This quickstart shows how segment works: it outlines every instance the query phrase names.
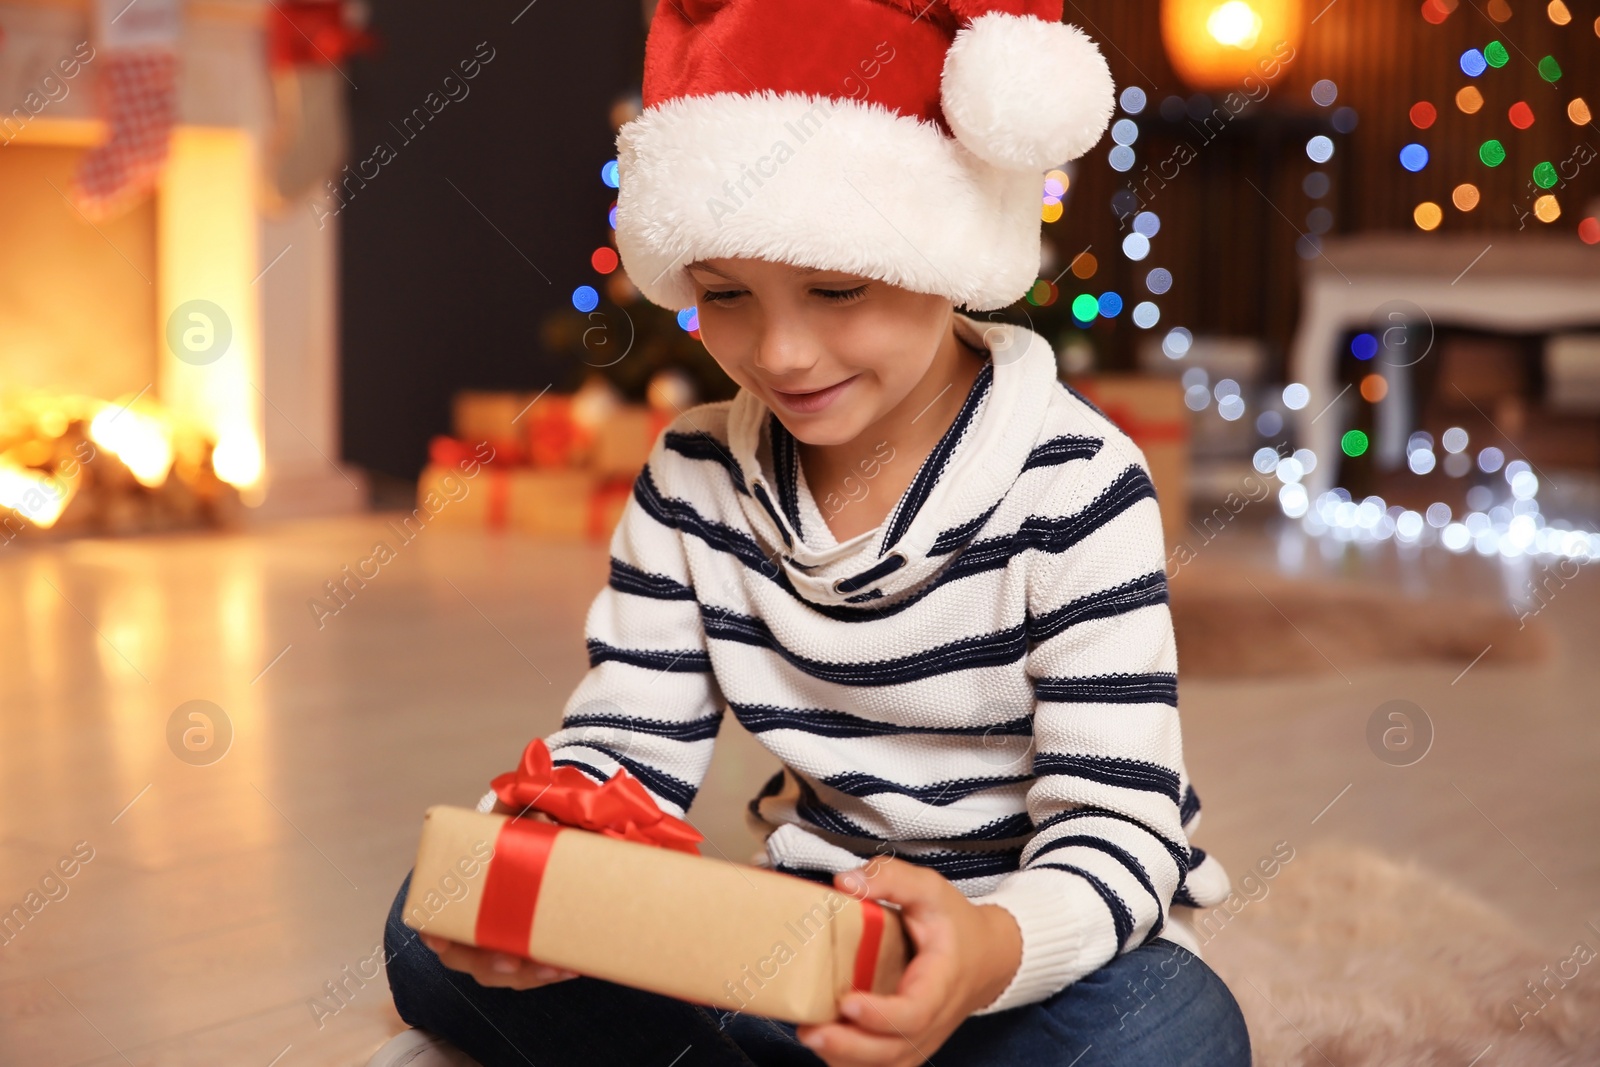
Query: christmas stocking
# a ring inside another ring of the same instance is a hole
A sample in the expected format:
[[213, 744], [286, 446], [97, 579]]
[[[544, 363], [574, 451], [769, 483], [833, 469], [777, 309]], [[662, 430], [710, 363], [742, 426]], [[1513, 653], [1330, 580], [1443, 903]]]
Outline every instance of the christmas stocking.
[[73, 201], [89, 219], [107, 218], [142, 198], [154, 186], [167, 159], [170, 135], [177, 116], [177, 46], [179, 23], [178, 0], [140, 0], [134, 5], [122, 0], [96, 0], [96, 33], [102, 54], [96, 63], [103, 115], [108, 127], [108, 138], [86, 154], [73, 181]]

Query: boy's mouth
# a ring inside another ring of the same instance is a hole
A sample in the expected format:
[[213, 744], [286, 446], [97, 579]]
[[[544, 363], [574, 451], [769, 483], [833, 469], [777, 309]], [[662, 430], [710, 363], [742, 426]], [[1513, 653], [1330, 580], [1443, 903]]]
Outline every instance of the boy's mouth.
[[794, 392], [772, 389], [773, 396], [787, 409], [799, 413], [813, 413], [823, 409], [833, 402], [858, 375], [853, 376], [831, 386], [815, 390]]

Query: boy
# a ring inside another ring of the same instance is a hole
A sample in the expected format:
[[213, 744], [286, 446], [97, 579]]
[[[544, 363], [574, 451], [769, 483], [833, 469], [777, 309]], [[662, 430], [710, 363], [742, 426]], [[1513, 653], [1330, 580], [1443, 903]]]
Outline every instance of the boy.
[[392, 916], [390, 980], [401, 1016], [427, 1031], [383, 1063], [451, 1063], [451, 1042], [482, 1063], [630, 1063], [893, 1064], [1249, 1064], [1248, 1040], [1237, 1005], [1168, 914], [1170, 904], [1220, 902], [1227, 875], [1188, 843], [1199, 809], [1183, 766], [1159, 513], [1141, 453], [1104, 416], [1058, 381], [1050, 345], [1033, 332], [955, 312], [1006, 307], [1028, 289], [1038, 267], [1040, 173], [1097, 141], [1111, 112], [1111, 78], [1093, 44], [1060, 21], [1062, 0], [661, 0], [646, 49], [645, 112], [619, 133], [618, 249], [641, 292], [664, 307], [697, 307], [704, 345], [741, 389], [735, 400], [685, 411], [657, 442], [611, 543], [611, 578], [587, 616], [590, 668], [547, 742], [555, 761], [602, 781], [625, 766], [673, 816], [690, 808], [727, 708], [784, 764], [748, 807], [768, 866], [897, 904], [918, 952], [895, 995], [847, 995], [839, 1023], [795, 1028], [746, 1013], [730, 1015], [424, 936], [425, 951]]

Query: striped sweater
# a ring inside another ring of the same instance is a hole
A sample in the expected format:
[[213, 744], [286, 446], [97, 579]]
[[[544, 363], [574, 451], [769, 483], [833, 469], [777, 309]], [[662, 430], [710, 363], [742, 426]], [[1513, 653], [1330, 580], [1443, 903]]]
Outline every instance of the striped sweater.
[[1045, 339], [1022, 327], [984, 325], [957, 314], [957, 329], [988, 358], [959, 413], [882, 526], [838, 544], [804, 481], [795, 440], [751, 393], [686, 411], [657, 439], [611, 541], [610, 580], [586, 616], [589, 669], [566, 703], [561, 729], [545, 739], [557, 765], [574, 766], [601, 782], [623, 766], [674, 816], [690, 809], [727, 710], [784, 765], [748, 804], [747, 820], [765, 842], [754, 862], [824, 882], [884, 851], [941, 873], [973, 902], [998, 904], [1013, 913], [1023, 937], [1021, 965], [1007, 988], [978, 1015], [1039, 1001], [1159, 934], [1195, 946], [1167, 922], [1170, 904], [1213, 905], [1227, 896], [1227, 875], [1187, 841], [1200, 811], [1184, 767], [1177, 706], [1176, 658], [1157, 505], [1142, 453], [1108, 419], [1057, 378], [1054, 354]]

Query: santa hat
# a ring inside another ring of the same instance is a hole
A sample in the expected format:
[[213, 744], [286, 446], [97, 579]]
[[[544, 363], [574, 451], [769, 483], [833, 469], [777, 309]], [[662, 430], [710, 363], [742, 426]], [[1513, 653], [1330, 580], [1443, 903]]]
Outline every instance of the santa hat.
[[740, 256], [858, 274], [920, 292], [940, 294], [973, 311], [1004, 307], [1023, 296], [1039, 273], [1043, 171], [1084, 154], [1100, 139], [1114, 108], [1110, 71], [1095, 45], [1077, 28], [1063, 24], [1061, 0], [659, 0], [646, 43], [642, 113], [618, 131], [617, 246], [631, 281], [654, 303], [677, 311], [694, 305], [697, 291], [684, 266], [699, 259]]

